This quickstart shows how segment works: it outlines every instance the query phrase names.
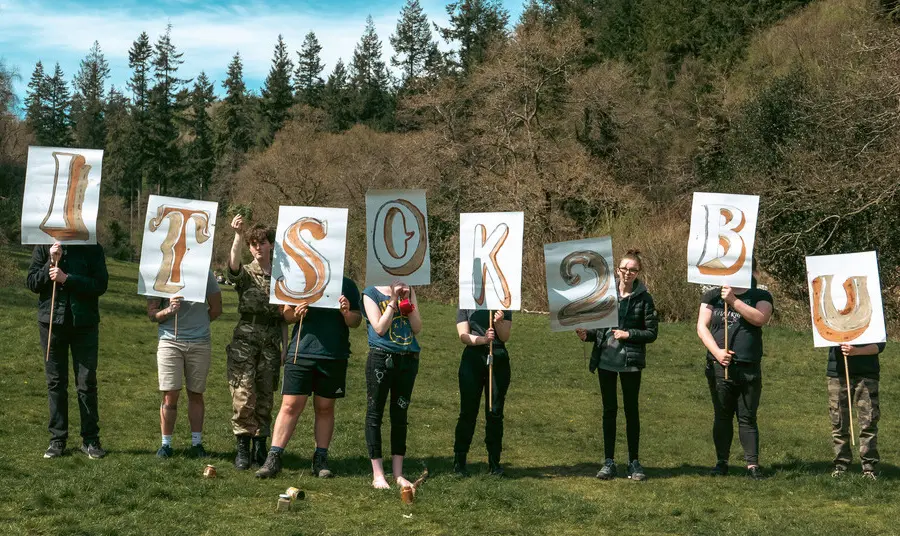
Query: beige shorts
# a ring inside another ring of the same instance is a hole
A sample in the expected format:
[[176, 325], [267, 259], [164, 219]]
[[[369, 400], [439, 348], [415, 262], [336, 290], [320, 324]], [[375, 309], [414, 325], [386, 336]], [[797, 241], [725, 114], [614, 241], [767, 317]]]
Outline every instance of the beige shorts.
[[160, 391], [180, 391], [185, 383], [189, 391], [197, 393], [204, 393], [211, 361], [211, 346], [210, 341], [184, 341], [160, 340], [158, 344], [157, 358], [159, 385]]

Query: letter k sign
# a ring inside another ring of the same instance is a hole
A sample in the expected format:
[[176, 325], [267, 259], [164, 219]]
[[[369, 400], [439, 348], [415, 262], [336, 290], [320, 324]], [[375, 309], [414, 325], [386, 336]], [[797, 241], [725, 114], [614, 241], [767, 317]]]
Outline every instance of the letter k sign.
[[489, 275], [493, 288], [503, 306], [507, 308], [511, 306], [512, 298], [508, 283], [498, 262], [497, 256], [506, 241], [510, 231], [508, 225], [501, 223], [495, 227], [488, 237], [486, 225], [480, 224], [476, 225], [475, 229], [473, 263], [473, 297], [478, 305], [483, 305], [485, 301], [486, 288], [486, 281]]

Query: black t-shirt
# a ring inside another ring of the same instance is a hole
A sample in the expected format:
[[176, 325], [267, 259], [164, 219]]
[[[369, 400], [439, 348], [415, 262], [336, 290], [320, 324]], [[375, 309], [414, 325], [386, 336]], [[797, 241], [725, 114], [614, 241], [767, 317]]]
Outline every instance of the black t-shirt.
[[[339, 309], [309, 307], [302, 323], [302, 331], [299, 349], [296, 349], [297, 339], [297, 330], [299, 323], [294, 325], [290, 343], [287, 353], [287, 360], [290, 361], [295, 354], [301, 357], [317, 359], [348, 359], [350, 352], [349, 330]], [[351, 311], [360, 311], [361, 295], [354, 281], [344, 276], [342, 286], [342, 294], [348, 300]]]
[[[734, 352], [734, 360], [741, 362], [760, 363], [763, 353], [762, 329], [745, 320], [733, 307], [729, 307], [728, 313], [729, 333], [729, 344], [728, 348]], [[713, 309], [711, 322], [709, 328], [718, 346], [724, 348], [725, 333], [724, 314], [724, 301], [721, 297], [721, 288], [717, 287], [703, 294], [702, 303], [711, 305]], [[761, 289], [749, 289], [735, 297], [749, 306], [756, 308], [757, 304], [764, 301], [774, 305], [773, 298], [769, 292]], [[708, 352], [707, 359], [714, 359], [712, 354]]]
[[[490, 324], [490, 315], [494, 313], [493, 311], [483, 310], [467, 310], [459, 309], [457, 316], [457, 323], [468, 322], [470, 333], [476, 336], [484, 336], [489, 328]], [[462, 356], [470, 355], [487, 356], [489, 352], [489, 345], [470, 346], [466, 345]], [[497, 337], [495, 337], [493, 347], [495, 355], [499, 352], [504, 353], [506, 352], [505, 344]], [[504, 311], [504, 320], [512, 321], [512, 311]]]

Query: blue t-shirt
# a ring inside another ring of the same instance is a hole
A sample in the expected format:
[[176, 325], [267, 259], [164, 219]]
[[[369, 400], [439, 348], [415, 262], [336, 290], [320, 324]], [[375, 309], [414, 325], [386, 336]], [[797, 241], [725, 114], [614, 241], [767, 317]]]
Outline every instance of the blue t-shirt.
[[[210, 330], [209, 307], [207, 302], [198, 303], [183, 301], [177, 314], [178, 320], [178, 341], [210, 341]], [[158, 334], [159, 340], [175, 340], [175, 316], [174, 315], [158, 325]], [[214, 274], [208, 271], [207, 295], [219, 294], [221, 290], [216, 281]], [[161, 308], [169, 307], [169, 299], [162, 299]]]
[[[299, 323], [294, 325], [290, 343], [286, 354], [289, 361], [294, 355], [305, 358], [320, 359], [347, 359], [351, 353], [350, 348], [349, 329], [339, 309], [309, 307], [303, 320], [299, 349], [297, 346], [297, 336]], [[342, 294], [349, 302], [350, 311], [360, 311], [360, 305], [361, 297], [357, 286], [350, 278], [344, 277], [342, 284]]]
[[[403, 352], [416, 353], [420, 352], [420, 347], [413, 333], [408, 317], [395, 310], [392, 323], [384, 335], [379, 335], [373, 328], [370, 320], [366, 315], [364, 306], [362, 310], [367, 322], [368, 342], [370, 346], [377, 347], [389, 352]], [[367, 296], [376, 303], [383, 315], [391, 296], [379, 292], [373, 285], [364, 290], [363, 295]]]

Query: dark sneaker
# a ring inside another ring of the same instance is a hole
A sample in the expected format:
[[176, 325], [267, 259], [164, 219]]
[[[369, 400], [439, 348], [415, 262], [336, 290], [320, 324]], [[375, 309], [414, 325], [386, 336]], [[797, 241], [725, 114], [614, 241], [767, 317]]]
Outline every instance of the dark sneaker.
[[467, 453], [463, 452], [455, 452], [454, 457], [453, 470], [455, 475], [462, 477], [468, 477], [469, 475], [467, 468]]
[[251, 464], [250, 446], [251, 442], [251, 436], [241, 435], [236, 437], [237, 445], [237, 454], [234, 463], [236, 470], [246, 470], [250, 468]]
[[643, 468], [638, 460], [632, 460], [627, 467], [627, 475], [629, 479], [636, 481], [641, 481], [647, 479]]
[[614, 479], [617, 475], [617, 468], [615, 463], [613, 459], [605, 459], [604, 465], [598, 473], [597, 472], [596, 478], [603, 480], [610, 480]]
[[101, 459], [106, 455], [106, 451], [100, 445], [99, 441], [95, 441], [88, 444], [82, 444], [81, 451], [85, 453], [90, 459]]
[[260, 468], [255, 474], [256, 478], [274, 478], [282, 469], [281, 455], [270, 451], [268, 454], [266, 459]]
[[168, 445], [163, 445], [157, 450], [156, 456], [161, 459], [168, 459], [174, 455], [173, 449]]
[[493, 454], [493, 455], [489, 453], [488, 456], [489, 474], [493, 476], [502, 477], [506, 474], [500, 462], [500, 458], [499, 454]]
[[839, 478], [844, 476], [845, 475], [847, 471], [847, 467], [842, 465], [835, 465], [831, 475], [834, 478]]
[[330, 470], [327, 463], [327, 454], [318, 454], [314, 453], [312, 464], [312, 471], [313, 475], [319, 478], [330, 478], [334, 476]]
[[875, 481], [877, 480], [877, 476], [873, 469], [866, 469], [864, 470], [863, 471], [863, 478], [870, 480]]
[[725, 461], [719, 461], [715, 465], [710, 472], [710, 476], [727, 476], [729, 473], [729, 464]]
[[209, 455], [201, 443], [196, 445], [191, 446], [188, 452], [188, 456], [192, 458], [205, 458], [209, 457]]
[[49, 445], [43, 456], [43, 457], [47, 459], [61, 457], [65, 452], [66, 445], [65, 441], [57, 440], [52, 440]]
[[747, 477], [756, 480], [761, 480], [765, 478], [761, 467], [755, 465], [747, 468]]

